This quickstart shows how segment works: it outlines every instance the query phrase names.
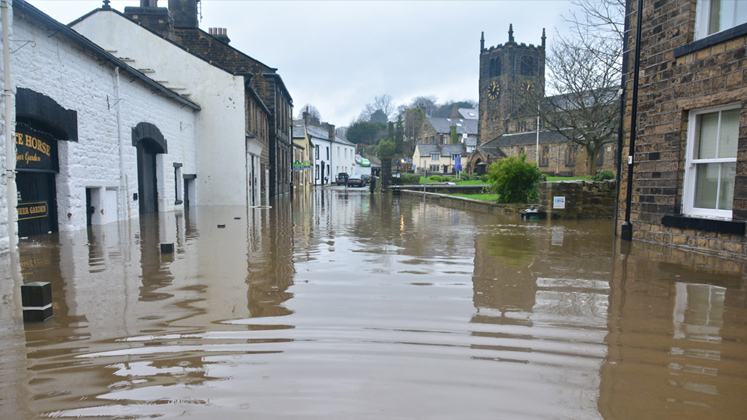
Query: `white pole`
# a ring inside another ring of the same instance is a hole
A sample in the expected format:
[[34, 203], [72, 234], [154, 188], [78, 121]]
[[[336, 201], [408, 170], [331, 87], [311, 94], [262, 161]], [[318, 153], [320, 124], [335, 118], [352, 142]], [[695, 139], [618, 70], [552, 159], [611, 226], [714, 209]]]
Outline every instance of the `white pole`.
[[539, 167], [539, 139], [540, 133], [539, 135], [540, 125], [540, 111], [539, 102], [538, 104], [538, 110], [536, 126], [536, 152], [537, 164]]
[[9, 32], [9, 5], [7, 0], [3, 0], [0, 4], [0, 9], [2, 9], [2, 43], [3, 47], [4, 83], [3, 99], [5, 107], [4, 132], [6, 143], [6, 171], [7, 193], [8, 221], [9, 250], [11, 253], [15, 252], [17, 245], [17, 234], [15, 217], [17, 204], [17, 196], [15, 180], [15, 171], [16, 157], [15, 138], [13, 134], [12, 103]]

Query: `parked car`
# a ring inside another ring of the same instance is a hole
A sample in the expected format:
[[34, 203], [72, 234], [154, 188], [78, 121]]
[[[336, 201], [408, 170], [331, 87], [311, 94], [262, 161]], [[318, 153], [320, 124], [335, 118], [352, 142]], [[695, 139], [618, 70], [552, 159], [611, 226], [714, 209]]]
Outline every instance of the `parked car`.
[[364, 186], [365, 185], [370, 183], [370, 179], [371, 175], [369, 174], [364, 174], [361, 176], [364, 182]]
[[360, 175], [356, 174], [354, 174], [348, 178], [347, 183], [348, 186], [356, 186], [361, 187], [365, 186], [365, 182]]
[[349, 178], [348, 174], [344, 172], [340, 173], [338, 173], [336, 179], [335, 178], [336, 185], [345, 185], [346, 182]]

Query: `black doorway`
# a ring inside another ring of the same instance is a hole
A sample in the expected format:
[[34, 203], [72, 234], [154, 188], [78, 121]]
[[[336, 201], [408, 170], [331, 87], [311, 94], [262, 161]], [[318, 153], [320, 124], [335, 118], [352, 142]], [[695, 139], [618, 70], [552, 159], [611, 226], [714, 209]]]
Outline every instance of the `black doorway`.
[[137, 151], [138, 181], [139, 208], [140, 214], [154, 213], [158, 211], [157, 174], [156, 176], [156, 155], [160, 150], [153, 140], [145, 139], [138, 142], [136, 147]]
[[18, 236], [25, 237], [58, 231], [55, 178], [55, 173], [19, 171], [16, 176], [16, 184], [20, 199], [17, 206], [18, 216]]

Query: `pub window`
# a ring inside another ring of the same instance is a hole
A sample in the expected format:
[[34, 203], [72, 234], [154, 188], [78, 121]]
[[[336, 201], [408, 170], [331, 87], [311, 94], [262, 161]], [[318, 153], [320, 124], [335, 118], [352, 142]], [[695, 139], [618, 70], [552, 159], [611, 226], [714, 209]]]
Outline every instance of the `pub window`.
[[737, 145], [739, 132], [740, 116], [739, 104], [725, 106], [690, 112], [688, 134], [685, 170], [685, 182], [683, 192], [683, 213], [691, 215], [731, 219], [737, 166]]
[[542, 148], [539, 165], [543, 167], [545, 167], [549, 166], [549, 146], [546, 146]]
[[696, 23], [695, 30], [696, 39], [700, 39], [747, 22], [747, 2], [740, 0], [699, 0], [697, 5], [696, 14]]

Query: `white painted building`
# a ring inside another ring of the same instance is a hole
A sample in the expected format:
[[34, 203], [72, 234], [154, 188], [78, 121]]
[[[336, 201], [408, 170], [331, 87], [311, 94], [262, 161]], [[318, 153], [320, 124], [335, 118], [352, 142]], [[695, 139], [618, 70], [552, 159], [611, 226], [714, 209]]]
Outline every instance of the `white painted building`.
[[[164, 212], [183, 208], [186, 198], [193, 202], [200, 196], [192, 183], [197, 173], [197, 127], [201, 118], [200, 106], [153, 80], [74, 31], [21, 0], [15, 0], [11, 25], [14, 51], [11, 55], [10, 71], [14, 110], [15, 128], [16, 180], [19, 199], [14, 217], [18, 222], [18, 235], [25, 236], [59, 230], [66, 231], [137, 217], [142, 212]], [[0, 250], [6, 249], [9, 237], [7, 228], [8, 198], [2, 195], [3, 205]]]
[[314, 185], [323, 185], [335, 182], [336, 175], [341, 172], [345, 172], [352, 175], [354, 170], [354, 162], [355, 148], [353, 144], [335, 135], [335, 126], [323, 122], [323, 126], [316, 126], [309, 124], [304, 125], [306, 132], [313, 147]]
[[[355, 145], [352, 143], [340, 137], [336, 137], [333, 145], [333, 149], [335, 157], [334, 161], [335, 173], [345, 172], [351, 175], [355, 174], [362, 175], [364, 174], [359, 167], [355, 165]], [[368, 172], [370, 175], [370, 167]]]
[[[247, 138], [245, 128], [246, 105], [245, 76], [237, 75], [188, 52], [182, 47], [131, 20], [115, 9], [98, 9], [70, 24], [73, 29], [120, 57], [125, 57], [132, 62], [134, 67], [147, 70], [152, 78], [189, 97], [202, 108], [192, 128], [197, 139], [197, 165], [199, 169], [196, 180], [196, 205], [247, 205], [247, 193], [252, 194], [247, 187], [247, 168], [252, 168], [252, 159], [257, 159], [253, 166], [257, 168], [261, 146], [254, 147]], [[266, 174], [256, 172], [255, 177], [260, 178], [256, 185], [264, 185]], [[259, 187], [252, 193], [259, 194]]]

